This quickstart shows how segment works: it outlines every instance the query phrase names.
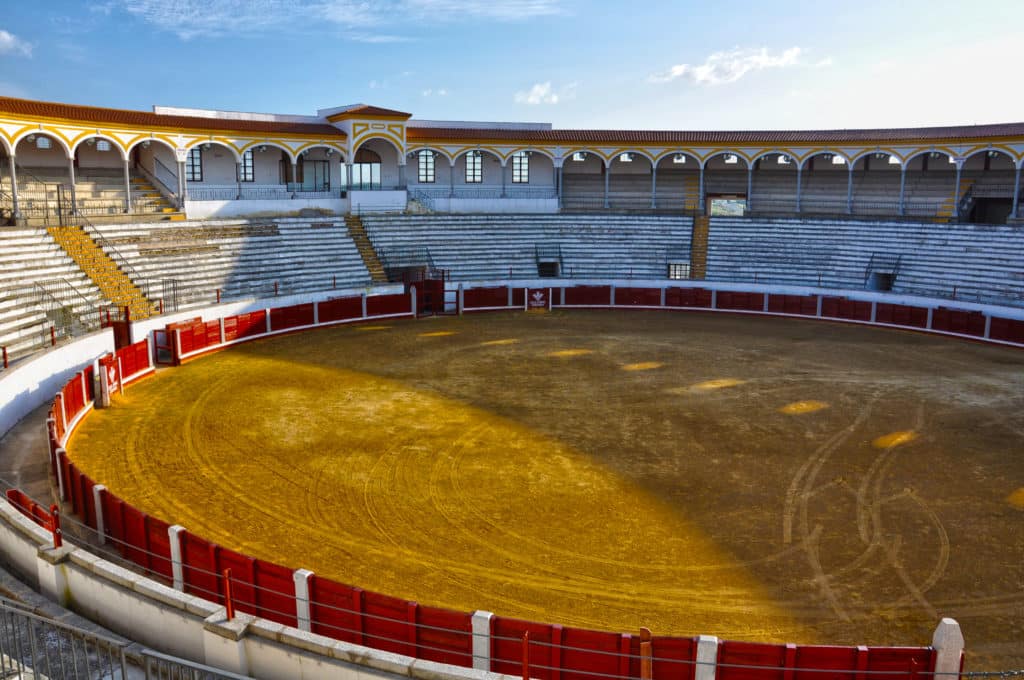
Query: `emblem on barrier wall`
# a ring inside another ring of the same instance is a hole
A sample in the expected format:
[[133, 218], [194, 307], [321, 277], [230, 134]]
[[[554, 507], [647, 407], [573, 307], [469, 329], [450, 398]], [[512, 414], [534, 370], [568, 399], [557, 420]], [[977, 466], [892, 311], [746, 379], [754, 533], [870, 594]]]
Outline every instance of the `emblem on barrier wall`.
[[541, 289], [531, 289], [527, 291], [527, 309], [530, 311], [547, 311], [550, 307], [550, 289], [545, 288]]

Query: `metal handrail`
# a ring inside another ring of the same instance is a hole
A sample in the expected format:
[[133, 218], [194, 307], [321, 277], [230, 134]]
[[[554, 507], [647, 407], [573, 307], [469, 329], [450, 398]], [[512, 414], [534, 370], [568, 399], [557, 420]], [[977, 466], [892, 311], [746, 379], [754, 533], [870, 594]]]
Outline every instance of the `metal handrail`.
[[172, 188], [165, 179], [160, 177], [161, 172], [166, 175], [168, 180], [172, 180], [175, 187], [178, 183], [177, 173], [171, 170], [161, 161], [154, 154], [154, 172], [151, 173], [140, 165], [139, 168], [147, 178], [152, 180], [156, 183], [163, 187], [170, 197], [178, 199], [178, 192], [177, 188]]
[[73, 215], [82, 221], [84, 230], [91, 236], [98, 241], [101, 248], [130, 279], [141, 291], [145, 298], [149, 297], [148, 283], [135, 269], [129, 262], [88, 218], [73, 206]]

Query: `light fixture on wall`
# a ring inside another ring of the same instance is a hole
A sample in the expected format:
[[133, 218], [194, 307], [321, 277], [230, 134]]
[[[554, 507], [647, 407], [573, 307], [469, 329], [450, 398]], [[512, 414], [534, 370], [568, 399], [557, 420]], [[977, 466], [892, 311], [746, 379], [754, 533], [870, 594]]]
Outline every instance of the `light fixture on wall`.
[[36, 135], [28, 135], [25, 140], [29, 142], [29, 143], [33, 143], [36, 139]]
[[96, 139], [91, 137], [86, 140], [87, 145], [91, 146], [95, 146], [96, 142]]
[[734, 154], [727, 154], [724, 159], [724, 163], [729, 164], [738, 164], [738, 157]]
[[142, 147], [145, 148], [149, 148], [150, 146], [150, 140], [146, 140], [142, 142]]
[[575, 162], [582, 162], [586, 160], [587, 154], [586, 152], [574, 152], [571, 159]]
[[328, 156], [332, 156], [334, 153], [334, 149], [329, 147], [328, 147], [326, 151], [326, 155]]
[[888, 155], [889, 154], [879, 152], [874, 154], [875, 159], [880, 160], [885, 159]]
[[267, 148], [265, 145], [261, 145], [258, 147], [258, 151], [261, 153], [262, 153], [266, 152]]
[[989, 150], [987, 153], [987, 157], [991, 159], [993, 158], [997, 158], [999, 156], [999, 152], [994, 150]]
[[686, 158], [685, 154], [678, 153], [673, 156], [673, 163], [678, 164], [686, 164]]
[[202, 149], [204, 150], [208, 150], [211, 148], [211, 144], [209, 143], [205, 143], [202, 145]]
[[628, 153], [622, 153], [619, 157], [620, 161], [625, 163], [632, 162], [633, 160], [632, 154]]

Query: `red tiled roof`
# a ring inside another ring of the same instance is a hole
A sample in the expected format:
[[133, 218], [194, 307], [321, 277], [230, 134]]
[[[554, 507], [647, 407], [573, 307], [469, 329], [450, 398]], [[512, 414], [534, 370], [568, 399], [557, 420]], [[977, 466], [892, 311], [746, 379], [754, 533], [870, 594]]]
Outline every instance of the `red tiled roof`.
[[566, 143], [571, 144], [605, 143], [652, 144], [717, 144], [800, 143], [816, 144], [906, 141], [965, 141], [1001, 137], [1024, 137], [1024, 123], [1008, 123], [983, 125], [885, 129], [724, 131], [665, 131], [564, 129], [548, 130], [475, 129], [465, 128], [406, 127], [408, 141], [506, 140], [513, 142]]
[[32, 118], [57, 118], [84, 122], [152, 128], [167, 128], [197, 130], [224, 130], [241, 132], [290, 134], [320, 137], [345, 138], [344, 132], [328, 124], [221, 119], [192, 116], [165, 115], [142, 111], [114, 109], [0, 97], [0, 112]]
[[357, 114], [367, 116], [392, 116], [410, 118], [412, 114], [400, 111], [364, 104], [360, 104], [344, 111], [341, 111], [333, 116], [338, 116], [352, 114]]

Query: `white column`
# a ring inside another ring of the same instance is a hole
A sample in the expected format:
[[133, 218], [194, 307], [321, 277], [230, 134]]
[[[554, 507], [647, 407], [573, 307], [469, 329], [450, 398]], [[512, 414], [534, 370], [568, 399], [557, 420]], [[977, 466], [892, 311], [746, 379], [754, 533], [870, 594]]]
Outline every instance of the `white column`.
[[187, 183], [185, 177], [185, 161], [178, 161], [178, 183], [179, 209], [184, 209], [184, 205], [187, 198]]
[[63, 470], [60, 461], [61, 454], [67, 455], [64, 447], [57, 447], [54, 454], [57, 462], [56, 468], [58, 485], [59, 499], [64, 500], [68, 499], [65, 486], [65, 481], [63, 477]]
[[453, 159], [450, 163], [449, 199], [450, 200], [454, 198], [455, 171], [455, 162]]
[[310, 583], [310, 579], [314, 576], [314, 572], [304, 569], [298, 569], [293, 574], [296, 605], [297, 624], [299, 629], [307, 632], [311, 630], [311, 614], [309, 589]]
[[959, 209], [960, 193], [959, 193], [963, 161], [964, 160], [958, 158], [955, 162], [956, 166], [956, 172], [955, 185], [953, 191], [953, 197], [952, 218], [956, 219], [959, 218]]
[[74, 164], [74, 159], [73, 156], [68, 159], [68, 169], [70, 185], [72, 208], [72, 215], [77, 211], [76, 182]]
[[[16, 163], [14, 155], [12, 154], [8, 156], [8, 161], [11, 179], [12, 191], [12, 202], [13, 216], [17, 219], [19, 216], [19, 210], [18, 193], [16, 173]], [[1018, 178], [1019, 176], [1019, 169], [1018, 171]]]
[[415, 319], [418, 315], [417, 302], [417, 290], [416, 286], [410, 286], [410, 306], [412, 315]]
[[604, 198], [603, 207], [607, 209], [610, 207], [609, 195], [610, 183], [610, 178], [611, 160], [605, 166]]
[[298, 160], [291, 162], [292, 170], [292, 182], [294, 186], [294, 191], [298, 191], [300, 187], [299, 183], [298, 174]]
[[898, 215], [903, 216], [905, 212], [904, 206], [905, 204], [905, 192], [906, 170], [905, 163], [901, 164], [900, 181], [900, 186], [898, 210]]
[[132, 213], [131, 185], [130, 180], [130, 159], [126, 157], [123, 161], [124, 169], [125, 204], [125, 213]]
[[847, 214], [853, 214], [853, 187], [854, 167], [854, 163], [850, 162], [848, 166], [848, 176], [847, 199], [847, 206], [846, 210]]
[[656, 188], [657, 176], [657, 164], [652, 162], [651, 198], [651, 208], [656, 210], [657, 206]]
[[272, 327], [271, 310], [268, 308], [264, 310], [265, 314], [265, 331], [268, 335], [272, 331]]
[[103, 512], [102, 494], [106, 489], [105, 485], [99, 484], [93, 485], [93, 497], [96, 521], [96, 529], [98, 537], [98, 541], [100, 545], [106, 544], [105, 527], [105, 520]]
[[698, 200], [698, 206], [697, 211], [699, 215], [704, 215], [704, 208], [705, 204], [704, 197], [704, 165], [702, 164], [700, 168], [699, 175]]
[[507, 163], [501, 163], [501, 177], [502, 181], [501, 198], [507, 198]]
[[961, 629], [957, 621], [951, 618], [942, 618], [933, 635], [932, 646], [935, 650], [934, 680], [957, 680], [960, 673], [961, 663], [965, 642]]
[[349, 162], [345, 162], [345, 185], [347, 190], [351, 191], [352, 187], [353, 175], [353, 163]]
[[748, 211], [750, 210], [752, 203], [753, 174], [753, 165], [752, 163], [748, 165], [747, 180], [747, 197], [746, 195]]
[[695, 660], [696, 664], [694, 671], [694, 680], [714, 680], [716, 675], [716, 670], [719, 642], [718, 637], [703, 635], [699, 635], [697, 641], [697, 647]]
[[[557, 196], [559, 209], [561, 209], [563, 204], [563, 200], [564, 166], [560, 164], [557, 169]], [[1019, 169], [1018, 174], [1019, 176]]]
[[798, 215], [801, 211], [802, 187], [802, 166], [798, 165], [797, 169], [796, 194], [796, 204], [795, 208]]
[[364, 291], [361, 295], [361, 316], [363, 319], [367, 318], [367, 295]]
[[475, 611], [471, 616], [472, 644], [472, 666], [474, 670], [490, 671], [491, 651], [491, 620], [495, 614], [485, 611]]
[[173, 525], [168, 528], [168, 536], [170, 547], [170, 552], [172, 571], [173, 585], [173, 589], [184, 592], [184, 578], [181, 545], [181, 535], [186, 529], [179, 525]]
[[240, 161], [236, 161], [235, 165], [236, 167], [236, 183], [237, 189], [236, 200], [241, 199], [242, 177], [241, 175], [242, 171], [242, 164]]
[[[406, 167], [406, 163], [403, 162], [399, 164], [398, 169], [399, 177], [398, 181], [399, 189], [405, 190], [407, 188]], [[404, 161], [404, 155], [403, 158]]]
[[458, 310], [458, 315], [462, 316], [464, 312], [464, 285], [460, 282], [458, 286], [457, 300]]
[[[1014, 171], [1014, 206], [1010, 213], [1010, 217], [1017, 217], [1017, 211], [1020, 203], [1021, 191], [1021, 167], [1019, 164]], [[15, 193], [14, 198], [14, 212], [17, 213], [17, 196]], [[13, 172], [13, 167], [10, 171]]]

